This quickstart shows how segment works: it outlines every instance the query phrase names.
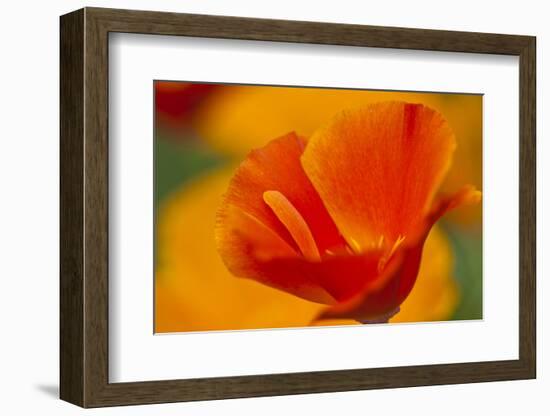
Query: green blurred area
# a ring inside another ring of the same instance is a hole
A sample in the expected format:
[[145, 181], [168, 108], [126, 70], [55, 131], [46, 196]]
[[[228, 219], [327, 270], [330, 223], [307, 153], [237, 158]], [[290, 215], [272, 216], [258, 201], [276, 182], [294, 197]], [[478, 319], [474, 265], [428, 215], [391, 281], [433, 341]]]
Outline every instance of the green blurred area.
[[176, 141], [167, 139], [157, 134], [155, 142], [155, 202], [157, 206], [161, 201], [172, 193], [180, 188], [188, 181], [209, 170], [222, 165], [225, 161], [223, 157], [209, 149], [203, 142], [193, 139]]
[[460, 300], [456, 310], [451, 318], [453, 320], [462, 320], [483, 319], [483, 307], [482, 301], [483, 295], [482, 262], [482, 240], [481, 236], [468, 230], [464, 230], [457, 226], [445, 223], [444, 228], [452, 244], [454, 255], [454, 275], [459, 286], [460, 294]]

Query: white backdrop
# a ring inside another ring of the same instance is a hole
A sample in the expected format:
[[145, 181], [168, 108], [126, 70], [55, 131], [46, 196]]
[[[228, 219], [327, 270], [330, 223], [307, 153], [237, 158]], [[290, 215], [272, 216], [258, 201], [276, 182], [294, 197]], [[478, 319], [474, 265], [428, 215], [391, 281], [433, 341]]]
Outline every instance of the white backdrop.
[[[513, 359], [518, 358], [519, 170], [518, 137], [519, 125], [518, 102], [519, 61], [517, 57], [420, 51], [399, 51], [387, 49], [303, 45], [214, 39], [199, 39], [123, 34], [112, 34], [110, 40], [109, 118], [110, 122], [109, 214], [111, 218], [109, 240], [109, 347], [110, 381], [118, 382], [364, 368]], [[243, 83], [362, 88], [473, 93], [483, 93], [483, 182], [485, 191], [483, 200], [483, 320], [432, 324], [392, 325], [250, 331], [224, 331], [205, 333], [152, 336], [153, 308], [153, 141], [152, 83], [154, 79], [217, 81]], [[342, 345], [346, 345], [344, 354], [337, 354]], [[501, 239], [505, 232], [509, 241]]]
[[548, 308], [542, 304], [550, 295], [543, 279], [548, 263], [544, 263], [542, 248], [550, 233], [548, 223], [539, 216], [548, 206], [548, 196], [542, 192], [549, 172], [541, 165], [550, 163], [550, 147], [545, 142], [543, 126], [544, 103], [550, 98], [550, 83], [543, 73], [550, 69], [544, 66], [550, 53], [550, 30], [547, 26], [544, 2], [524, 1], [507, 7], [502, 1], [456, 1], [444, 7], [437, 1], [407, 1], [367, 3], [350, 0], [331, 2], [283, 0], [266, 2], [233, 0], [222, 3], [214, 0], [172, 1], [80, 1], [57, 0], [48, 2], [10, 2], [3, 6], [1, 21], [3, 58], [1, 67], [3, 86], [0, 104], [2, 143], [0, 175], [3, 194], [0, 219], [0, 234], [3, 286], [0, 304], [3, 334], [0, 346], [1, 392], [0, 408], [4, 414], [79, 414], [81, 410], [56, 399], [58, 379], [58, 150], [58, 16], [84, 5], [277, 18], [524, 34], [538, 35], [538, 160], [539, 262], [538, 273], [539, 351], [538, 380], [315, 395], [135, 407], [131, 408], [88, 411], [89, 414], [185, 414], [202, 415], [307, 413], [330, 414], [345, 411], [348, 415], [381, 412], [388, 414], [462, 415], [468, 412], [498, 414], [547, 414], [549, 406], [546, 394], [550, 386], [550, 367], [543, 351], [548, 339], [548, 330], [542, 332], [542, 324], [548, 317]]

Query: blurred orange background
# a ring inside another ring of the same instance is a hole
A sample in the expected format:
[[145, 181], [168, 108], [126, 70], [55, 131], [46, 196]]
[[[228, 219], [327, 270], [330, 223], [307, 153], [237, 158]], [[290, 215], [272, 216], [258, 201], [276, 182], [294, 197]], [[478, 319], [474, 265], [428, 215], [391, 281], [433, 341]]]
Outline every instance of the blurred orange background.
[[[254, 281], [234, 277], [227, 271], [216, 250], [214, 238], [214, 222], [215, 214], [235, 168], [251, 149], [261, 147], [272, 139], [292, 131], [306, 137], [341, 110], [381, 101], [396, 100], [423, 104], [440, 112], [448, 121], [456, 135], [457, 145], [452, 166], [441, 188], [441, 192], [452, 192], [467, 182], [482, 190], [482, 95], [401, 92], [315, 88], [207, 84], [158, 81], [154, 83], [155, 93], [155, 181], [156, 213], [155, 332], [172, 332], [245, 329], [308, 326], [322, 306], [262, 285]], [[412, 322], [475, 319], [482, 318], [482, 209], [481, 204], [451, 212], [432, 231], [426, 244], [419, 277], [413, 291], [390, 322]], [[327, 321], [323, 325], [358, 324], [354, 321]]]

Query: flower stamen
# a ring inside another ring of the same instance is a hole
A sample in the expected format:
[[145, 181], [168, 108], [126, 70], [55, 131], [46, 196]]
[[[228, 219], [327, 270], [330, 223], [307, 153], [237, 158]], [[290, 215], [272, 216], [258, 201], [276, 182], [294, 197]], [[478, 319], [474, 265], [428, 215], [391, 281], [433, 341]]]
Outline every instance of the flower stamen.
[[308, 225], [300, 213], [294, 206], [280, 191], [268, 190], [263, 193], [263, 199], [277, 217], [286, 228], [292, 237], [305, 258], [311, 261], [320, 261], [321, 257], [311, 231]]
[[405, 240], [405, 236], [401, 235], [399, 235], [389, 252], [385, 255], [380, 258], [378, 266], [378, 272], [381, 273], [387, 263], [391, 258], [396, 251], [403, 242]]
[[352, 251], [356, 254], [360, 254], [362, 251], [361, 247], [357, 240], [352, 237], [350, 237], [349, 240], [349, 244]]

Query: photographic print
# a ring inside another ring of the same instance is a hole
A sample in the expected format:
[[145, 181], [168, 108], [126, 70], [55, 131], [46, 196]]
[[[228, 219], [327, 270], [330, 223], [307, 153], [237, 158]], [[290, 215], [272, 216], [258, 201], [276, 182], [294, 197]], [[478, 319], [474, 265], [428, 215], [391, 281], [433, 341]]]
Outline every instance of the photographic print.
[[536, 379], [536, 38], [532, 36], [173, 13], [85, 7], [60, 17], [60, 360], [59, 398], [85, 408], [516, 380]]
[[482, 319], [482, 94], [413, 92], [161, 81], [154, 81], [155, 249], [155, 333], [170, 333], [354, 325], [413, 323]]

